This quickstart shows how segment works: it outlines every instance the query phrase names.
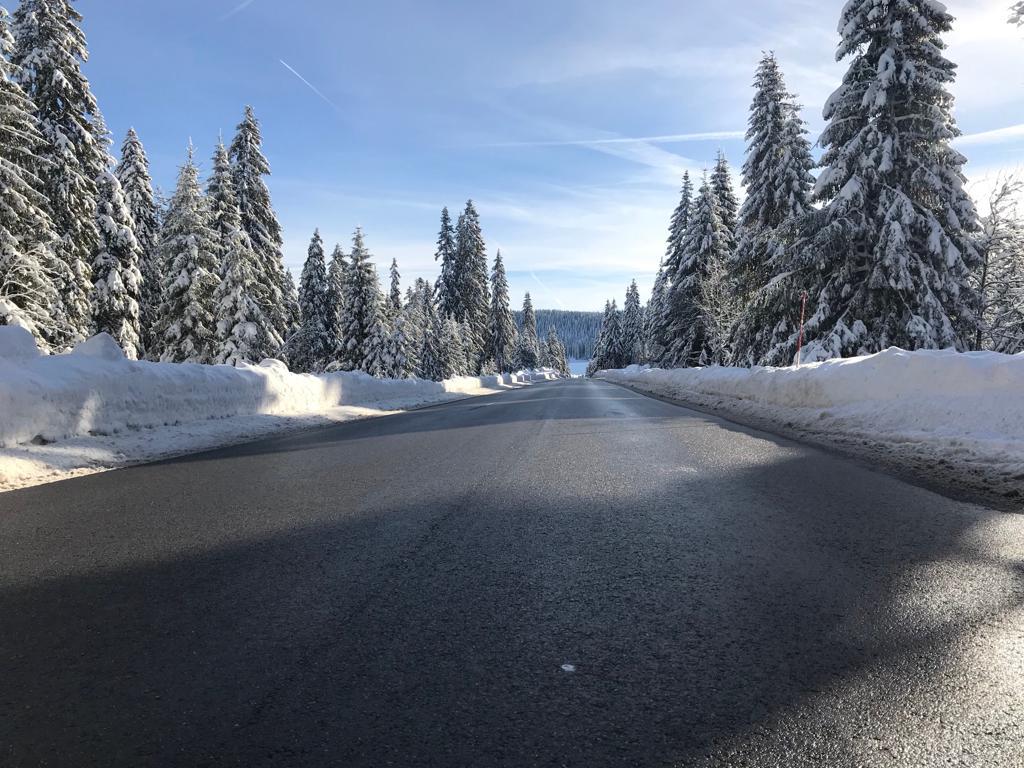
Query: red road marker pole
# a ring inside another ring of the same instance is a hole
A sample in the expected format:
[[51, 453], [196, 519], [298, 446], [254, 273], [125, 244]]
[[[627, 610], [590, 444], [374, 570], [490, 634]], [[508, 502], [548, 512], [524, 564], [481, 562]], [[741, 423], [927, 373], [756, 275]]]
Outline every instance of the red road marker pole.
[[808, 296], [807, 291], [803, 291], [801, 295], [802, 303], [801, 311], [800, 328], [798, 342], [797, 358], [796, 367], [799, 368], [802, 362], [802, 347], [804, 336], [805, 313]]

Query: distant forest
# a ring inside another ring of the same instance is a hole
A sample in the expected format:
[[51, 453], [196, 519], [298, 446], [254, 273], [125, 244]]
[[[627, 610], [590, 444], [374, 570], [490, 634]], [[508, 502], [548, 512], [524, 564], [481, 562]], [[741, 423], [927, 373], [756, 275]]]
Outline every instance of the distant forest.
[[[601, 327], [603, 312], [590, 312], [536, 309], [536, 313], [538, 337], [542, 339], [546, 338], [549, 328], [553, 327], [566, 348], [569, 359], [588, 360], [593, 357], [595, 342]], [[522, 327], [522, 311], [514, 311], [517, 327]]]

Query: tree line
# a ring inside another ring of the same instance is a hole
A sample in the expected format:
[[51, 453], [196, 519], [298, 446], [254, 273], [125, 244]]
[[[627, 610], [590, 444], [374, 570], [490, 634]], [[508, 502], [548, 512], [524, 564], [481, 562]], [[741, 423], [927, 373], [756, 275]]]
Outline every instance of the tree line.
[[111, 153], [112, 140], [82, 67], [88, 53], [80, 15], [68, 0], [23, 0], [11, 17], [0, 7], [0, 323], [26, 328], [45, 351], [64, 351], [94, 333], [108, 333], [131, 359], [239, 365], [276, 357], [298, 371], [361, 370], [377, 376], [443, 378], [548, 366], [568, 373], [565, 348], [554, 332], [540, 339], [528, 293], [520, 329], [513, 320], [501, 253], [490, 268], [478, 214], [470, 200], [455, 226], [444, 209], [437, 254], [442, 274], [433, 286], [421, 280], [403, 294], [396, 262], [390, 266], [390, 293], [384, 295], [362, 231], [356, 230], [349, 253], [336, 245], [328, 263], [319, 233], [314, 233], [298, 287], [282, 261], [282, 231], [264, 178], [270, 174], [258, 119], [248, 106], [229, 146], [215, 145], [209, 177], [202, 183], [191, 143], [170, 200], [157, 199], [143, 145], [136, 131], [129, 129], [116, 162]]
[[[792, 364], [802, 343], [804, 361], [875, 353], [893, 345], [908, 349], [985, 349], [1011, 353], [1024, 350], [1024, 223], [1018, 206], [1022, 184], [1011, 178], [1001, 180], [990, 200], [990, 214], [983, 221], [965, 188], [964, 157], [950, 145], [958, 135], [949, 88], [955, 77], [955, 65], [945, 58], [943, 36], [952, 29], [953, 17], [939, 4], [921, 0], [899, 3], [853, 0], [841, 11], [839, 58], [850, 59], [842, 84], [825, 104], [821, 162], [814, 161], [797, 97], [789, 92], [776, 56], [766, 53], [756, 70], [742, 177], [747, 196], [739, 206], [723, 154], [695, 188], [689, 174], [684, 175], [680, 202], [671, 216], [667, 249], [647, 305], [641, 308], [634, 281], [621, 311], [615, 302], [607, 303], [590, 370], [645, 363], [666, 367]], [[1017, 2], [1011, 22], [1024, 23], [1024, 6]]]

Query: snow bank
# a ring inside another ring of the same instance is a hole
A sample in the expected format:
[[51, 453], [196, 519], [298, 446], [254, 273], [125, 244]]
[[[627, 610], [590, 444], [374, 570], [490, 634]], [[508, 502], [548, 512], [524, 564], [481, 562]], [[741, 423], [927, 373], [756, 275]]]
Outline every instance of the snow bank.
[[[52, 477], [48, 469], [65, 473], [84, 465], [100, 464], [86, 438], [125, 437], [124, 443], [138, 446], [139, 430], [157, 430], [149, 436], [152, 449], [136, 455], [122, 451], [117, 439], [105, 441], [109, 453], [120, 457], [114, 465], [211, 446], [211, 434], [219, 444], [254, 434], [252, 417], [282, 417], [282, 425], [296, 425], [296, 417], [333, 421], [497, 391], [557, 377], [551, 369], [507, 375], [463, 378], [437, 382], [416, 379], [380, 380], [363, 373], [336, 373], [317, 376], [290, 373], [282, 362], [269, 360], [255, 366], [234, 367], [128, 361], [112, 338], [103, 333], [84, 342], [68, 355], [41, 356], [29, 334], [21, 328], [4, 326], [0, 328], [0, 450], [0, 470], [0, 488], [26, 484], [36, 476]], [[187, 426], [197, 441], [181, 440], [180, 429], [161, 443], [160, 430]], [[220, 421], [212, 430], [196, 430], [197, 423]], [[60, 456], [59, 468], [42, 455]], [[61, 441], [77, 440], [74, 446], [61, 445]]]
[[719, 408], [735, 416], [756, 418], [832, 442], [868, 441], [886, 450], [990, 475], [994, 472], [1008, 479], [1024, 479], [1024, 354], [1008, 355], [984, 352], [958, 353], [952, 350], [908, 352], [894, 348], [869, 356], [808, 364], [798, 368], [719, 368], [662, 370], [635, 367], [598, 373], [600, 377], [668, 397]]

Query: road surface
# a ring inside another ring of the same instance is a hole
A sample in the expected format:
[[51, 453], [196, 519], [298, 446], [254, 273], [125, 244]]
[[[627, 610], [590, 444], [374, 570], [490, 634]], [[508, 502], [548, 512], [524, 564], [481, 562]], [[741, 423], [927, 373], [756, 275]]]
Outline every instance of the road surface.
[[680, 766], [1024, 765], [1024, 517], [952, 501], [856, 463], [597, 381], [558, 382], [0, 495], [0, 765], [7, 766]]

